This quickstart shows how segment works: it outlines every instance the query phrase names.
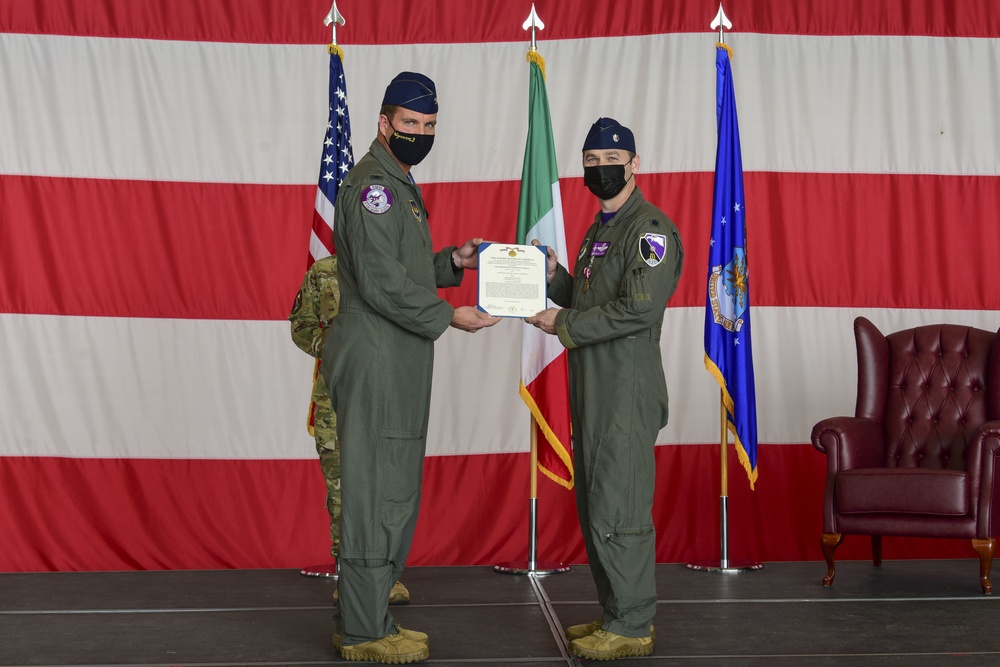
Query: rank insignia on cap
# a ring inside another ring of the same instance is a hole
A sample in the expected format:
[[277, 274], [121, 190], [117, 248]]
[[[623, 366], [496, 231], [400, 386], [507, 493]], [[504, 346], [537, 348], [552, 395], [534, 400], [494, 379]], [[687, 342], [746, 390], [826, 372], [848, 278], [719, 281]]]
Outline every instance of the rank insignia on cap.
[[645, 233], [640, 237], [639, 246], [639, 256], [648, 266], [654, 267], [661, 263], [665, 256], [667, 242], [665, 235], [650, 233]]
[[386, 186], [378, 184], [372, 184], [366, 188], [362, 193], [362, 204], [369, 212], [377, 214], [382, 214], [388, 211], [391, 207], [393, 202], [391, 193]]
[[586, 238], [581, 245], [580, 252], [579, 250], [577, 261], [581, 261], [586, 254], [590, 242], [590, 238]]

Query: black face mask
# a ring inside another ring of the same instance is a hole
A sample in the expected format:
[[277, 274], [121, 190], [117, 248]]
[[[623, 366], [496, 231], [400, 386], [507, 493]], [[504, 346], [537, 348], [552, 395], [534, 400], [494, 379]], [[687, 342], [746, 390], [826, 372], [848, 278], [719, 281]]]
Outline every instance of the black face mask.
[[627, 182], [625, 175], [625, 165], [610, 165], [588, 166], [584, 167], [584, 183], [596, 197], [602, 200], [610, 200], [619, 194], [624, 188]]
[[428, 154], [433, 146], [434, 134], [413, 134], [403, 133], [395, 129], [390, 122], [390, 127], [393, 131], [388, 138], [388, 146], [397, 159], [404, 164], [412, 166], [419, 164]]

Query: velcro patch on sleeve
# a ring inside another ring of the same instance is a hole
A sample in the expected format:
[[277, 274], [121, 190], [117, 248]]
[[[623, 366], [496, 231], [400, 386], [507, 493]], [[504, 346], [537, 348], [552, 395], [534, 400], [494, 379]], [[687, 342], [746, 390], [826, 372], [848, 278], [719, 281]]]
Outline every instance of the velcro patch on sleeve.
[[639, 256], [649, 267], [654, 267], [661, 263], [665, 256], [666, 252], [667, 240], [665, 235], [650, 233], [645, 233], [640, 236], [639, 243]]
[[390, 210], [393, 203], [393, 197], [391, 192], [386, 186], [379, 184], [372, 184], [365, 188], [361, 194], [363, 206], [370, 212], [376, 214], [383, 214]]

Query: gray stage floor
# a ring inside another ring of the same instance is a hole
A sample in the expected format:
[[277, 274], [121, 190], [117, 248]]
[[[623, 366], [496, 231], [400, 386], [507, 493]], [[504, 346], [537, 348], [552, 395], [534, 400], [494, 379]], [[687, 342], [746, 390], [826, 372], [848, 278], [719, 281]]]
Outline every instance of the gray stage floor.
[[[759, 571], [738, 573], [691, 571], [682, 564], [657, 565], [658, 593], [655, 654], [648, 658], [589, 664], [662, 666], [869, 665], [916, 666], [1000, 664], [1000, 598], [979, 593], [977, 560], [887, 561], [880, 570], [860, 561], [840, 562], [835, 587], [823, 588], [824, 563], [768, 563]], [[0, 574], [0, 665], [311, 666], [341, 663], [331, 644], [334, 580], [302, 576], [294, 570]], [[402, 625], [430, 633], [432, 654], [426, 665], [538, 666], [549, 667], [584, 664], [569, 657], [561, 628], [600, 617], [588, 568], [575, 565], [570, 572], [540, 578], [496, 573], [490, 568], [409, 568], [403, 578], [413, 597], [410, 605], [393, 608]]]

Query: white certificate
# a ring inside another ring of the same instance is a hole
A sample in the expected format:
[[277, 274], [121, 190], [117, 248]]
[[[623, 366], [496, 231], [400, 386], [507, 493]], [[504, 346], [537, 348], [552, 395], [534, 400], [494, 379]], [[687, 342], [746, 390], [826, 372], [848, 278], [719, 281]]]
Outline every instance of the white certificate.
[[479, 246], [478, 293], [478, 308], [493, 316], [516, 317], [523, 318], [532, 316], [545, 309], [547, 301], [547, 283], [546, 278], [547, 250], [545, 246], [522, 245], [508, 245], [497, 243], [484, 243]]

